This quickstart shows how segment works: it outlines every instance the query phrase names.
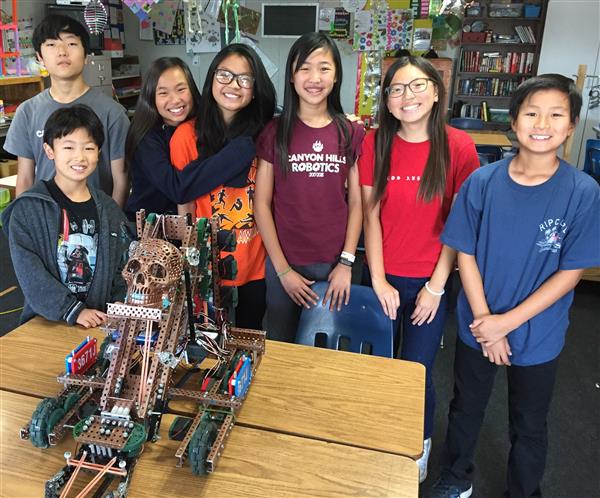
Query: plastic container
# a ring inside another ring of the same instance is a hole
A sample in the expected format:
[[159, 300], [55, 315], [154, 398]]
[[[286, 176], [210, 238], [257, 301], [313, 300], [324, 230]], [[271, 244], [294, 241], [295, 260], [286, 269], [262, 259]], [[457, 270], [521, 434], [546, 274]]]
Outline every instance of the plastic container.
[[510, 4], [495, 3], [491, 3], [489, 7], [489, 17], [522, 17], [523, 13], [523, 4], [512, 3]]
[[485, 43], [486, 41], [486, 32], [463, 32], [462, 35], [462, 42], [465, 43]]
[[[8, 205], [10, 203], [11, 199], [10, 191], [6, 188], [0, 188], [0, 215]], [[0, 221], [0, 226], [2, 226], [1, 219]]]
[[541, 6], [536, 4], [525, 4], [524, 9], [524, 17], [529, 18], [537, 18], [540, 16], [541, 10]]

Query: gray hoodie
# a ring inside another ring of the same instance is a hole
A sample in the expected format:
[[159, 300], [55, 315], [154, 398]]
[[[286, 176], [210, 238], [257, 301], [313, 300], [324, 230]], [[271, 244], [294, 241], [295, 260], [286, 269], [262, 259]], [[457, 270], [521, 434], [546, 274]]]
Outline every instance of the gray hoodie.
[[65, 321], [70, 325], [75, 324], [79, 313], [85, 308], [105, 310], [107, 302], [124, 299], [126, 289], [121, 272], [131, 238], [126, 217], [115, 202], [102, 191], [89, 187], [90, 192], [96, 204], [100, 228], [99, 233], [96, 265], [85, 303], [78, 301], [61, 279], [57, 261], [57, 253], [61, 210], [42, 181], [38, 181], [28, 190], [15, 199], [2, 214], [2, 222], [9, 241], [9, 246], [14, 269], [25, 298], [24, 309], [21, 318], [21, 324], [37, 315], [52, 321]]

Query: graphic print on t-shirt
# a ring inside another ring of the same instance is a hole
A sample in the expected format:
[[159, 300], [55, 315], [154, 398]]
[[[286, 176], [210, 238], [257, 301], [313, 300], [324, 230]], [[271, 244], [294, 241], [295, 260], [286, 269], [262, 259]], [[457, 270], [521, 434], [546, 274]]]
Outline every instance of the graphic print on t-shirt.
[[314, 178], [322, 178], [327, 174], [336, 174], [340, 173], [340, 165], [346, 165], [346, 154], [339, 155], [332, 153], [323, 153], [323, 144], [319, 139], [312, 143], [312, 152], [304, 153], [296, 153], [288, 155], [288, 160], [290, 167], [292, 173], [308, 173], [308, 176]]
[[211, 214], [219, 217], [220, 227], [227, 230], [238, 229], [237, 242], [242, 244], [246, 243], [256, 235], [256, 230], [253, 209], [253, 204], [255, 188], [256, 168], [254, 163], [249, 171], [246, 187], [235, 188], [231, 187], [226, 188], [221, 187], [212, 191], [210, 194]]
[[541, 240], [539, 240], [536, 244], [539, 248], [539, 252], [551, 251], [552, 253], [556, 253], [561, 249], [562, 241], [567, 230], [566, 221], [559, 219], [549, 219], [540, 224], [539, 229], [543, 235]]
[[69, 218], [67, 211], [63, 209], [63, 231], [60, 235], [58, 242], [57, 260], [62, 282], [79, 298], [84, 299], [87, 295], [96, 265], [98, 238], [96, 220], [84, 218], [78, 221], [73, 217]]

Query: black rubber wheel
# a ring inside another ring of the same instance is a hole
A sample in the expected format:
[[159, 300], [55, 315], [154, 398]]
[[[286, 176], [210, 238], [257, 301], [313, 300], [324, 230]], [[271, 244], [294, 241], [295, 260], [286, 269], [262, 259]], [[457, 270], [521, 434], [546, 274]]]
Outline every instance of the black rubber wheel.
[[206, 459], [215, 440], [218, 430], [218, 425], [211, 420], [209, 420], [201, 423], [194, 433], [190, 441], [188, 448], [188, 458], [191, 470], [196, 475], [203, 475], [207, 474]]
[[55, 398], [44, 398], [38, 405], [33, 413], [29, 429], [29, 436], [30, 440], [35, 447], [42, 448], [49, 448], [48, 435], [51, 431], [53, 427], [49, 423], [52, 417], [56, 423], [56, 415], [53, 417], [54, 412], [58, 409], [62, 410], [62, 407]]

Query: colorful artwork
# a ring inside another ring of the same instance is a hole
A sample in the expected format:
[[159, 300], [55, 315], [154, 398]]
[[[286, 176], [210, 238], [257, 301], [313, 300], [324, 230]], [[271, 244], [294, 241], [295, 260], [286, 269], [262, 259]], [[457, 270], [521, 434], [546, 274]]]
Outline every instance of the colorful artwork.
[[180, 2], [179, 0], [162, 0], [153, 7], [149, 14], [150, 20], [154, 22], [154, 29], [170, 35], [172, 32]]
[[359, 51], [376, 51], [385, 49], [387, 38], [386, 39], [387, 19], [385, 12], [379, 11], [360, 11], [355, 14], [354, 23], [354, 32], [353, 49]]
[[155, 45], [184, 45], [186, 42], [186, 36], [183, 9], [179, 9], [176, 14], [171, 33], [170, 34], [154, 29], [154, 37]]
[[387, 11], [387, 39], [385, 49], [388, 50], [411, 49], [411, 45], [413, 28], [413, 19], [411, 10], [396, 9]]
[[149, 19], [149, 13], [155, 4], [159, 0], [123, 0], [123, 3], [128, 6], [133, 13], [141, 20]]

